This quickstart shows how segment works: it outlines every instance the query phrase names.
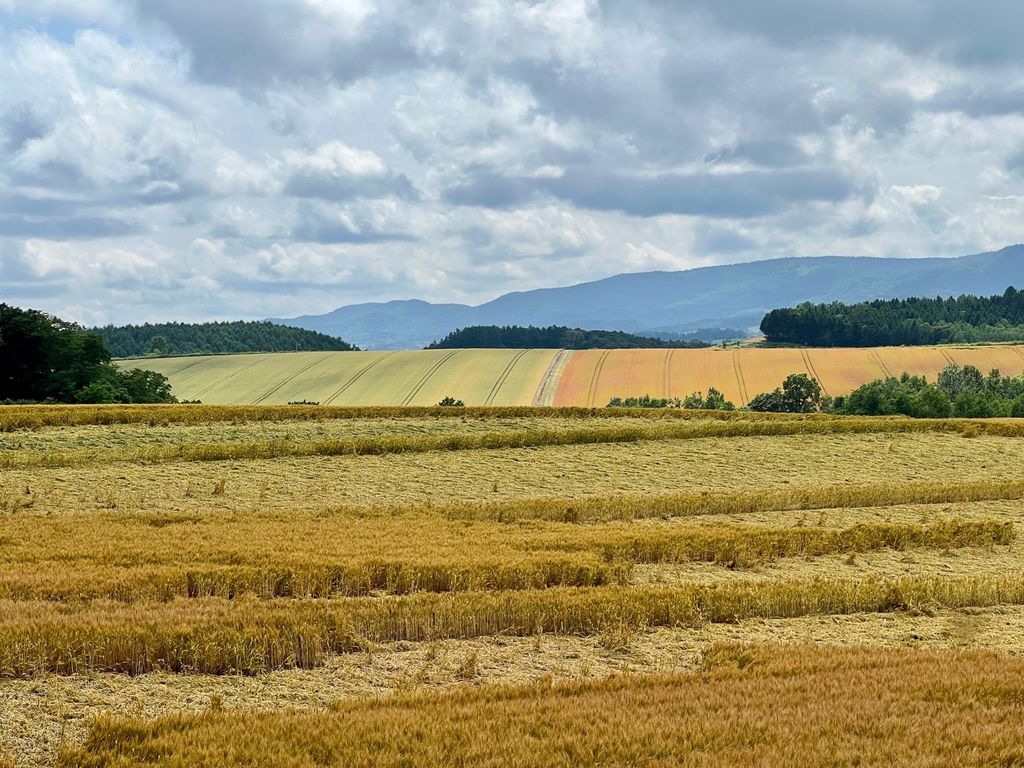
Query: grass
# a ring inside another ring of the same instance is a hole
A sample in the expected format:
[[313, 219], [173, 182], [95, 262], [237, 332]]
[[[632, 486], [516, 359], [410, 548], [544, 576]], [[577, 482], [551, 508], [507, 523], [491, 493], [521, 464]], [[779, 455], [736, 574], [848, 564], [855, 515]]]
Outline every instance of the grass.
[[496, 765], [546, 766], [667, 764], [684, 766], [783, 765], [829, 766], [844, 765], [1015, 765], [1024, 760], [1024, 724], [1018, 714], [1024, 694], [1024, 660], [984, 654], [802, 647], [798, 649], [725, 645], [709, 649], [702, 673], [618, 677], [553, 685], [544, 681], [523, 686], [467, 687], [449, 694], [410, 693], [382, 702], [341, 702], [327, 711], [266, 713], [236, 712], [213, 708], [201, 714], [171, 716], [152, 721], [104, 716], [94, 724], [82, 749], [65, 749], [57, 765], [78, 766], [296, 765], [299, 754], [330, 764], [395, 766]]

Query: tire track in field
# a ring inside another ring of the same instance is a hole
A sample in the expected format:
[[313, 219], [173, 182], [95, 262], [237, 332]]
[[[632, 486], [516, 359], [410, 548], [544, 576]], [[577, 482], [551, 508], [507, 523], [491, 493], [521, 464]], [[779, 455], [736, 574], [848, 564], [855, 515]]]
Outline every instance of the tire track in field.
[[192, 399], [198, 399], [214, 388], [240, 374], [254, 367], [261, 361], [258, 359], [230, 373], [215, 381], [206, 387], [194, 394]]
[[891, 372], [883, 362], [877, 352], [872, 349], [868, 349], [869, 356], [882, 372], [885, 378], [894, 378]]
[[801, 352], [804, 362], [809, 374], [821, 385], [821, 392], [827, 396], [830, 395], [817, 373], [810, 358], [808, 350], [802, 348]]
[[400, 404], [407, 407], [431, 377], [450, 359], [459, 352], [462, 351], [457, 349], [450, 352], [429, 368], [426, 372], [419, 380], [412, 390]]
[[943, 348], [939, 348], [940, 354], [942, 355], [949, 365], [956, 365], [955, 361], [949, 353]]
[[561, 349], [556, 352], [544, 373], [533, 398], [532, 405], [536, 407], [553, 405], [561, 379], [572, 353], [570, 350]]
[[181, 368], [167, 374], [169, 376], [176, 376], [189, 369], [206, 361], [210, 358], [207, 356], [203, 356], [203, 357], [187, 364]]
[[744, 405], [748, 404], [750, 400], [747, 390], [740, 363], [738, 350], [733, 350], [732, 355], [734, 370], [741, 397]]
[[1014, 345], [1011, 347], [1016, 354], [1024, 360], [1024, 350], [1023, 350], [1018, 346]]
[[663, 398], [671, 398], [671, 364], [675, 349], [668, 349], [666, 353], [666, 357], [664, 365], [663, 384], [664, 391]]
[[523, 349], [516, 354], [510, 361], [491, 389], [484, 403], [485, 406], [493, 405], [493, 402], [500, 390], [507, 380], [516, 365], [530, 350], [528, 349]]
[[353, 385], [366, 373], [375, 366], [397, 353], [393, 352], [388, 352], [373, 360], [353, 374], [345, 384], [337, 390], [324, 401], [323, 405], [329, 405], [338, 397], [346, 391]]
[[599, 378], [611, 350], [605, 350], [602, 353], [595, 367], [594, 373], [592, 377], [588, 393], [588, 406], [593, 408], [595, 402]]
[[253, 403], [254, 404], [259, 404], [274, 394], [287, 384], [302, 374], [331, 357], [335, 353], [330, 353], [318, 359], [287, 377]]

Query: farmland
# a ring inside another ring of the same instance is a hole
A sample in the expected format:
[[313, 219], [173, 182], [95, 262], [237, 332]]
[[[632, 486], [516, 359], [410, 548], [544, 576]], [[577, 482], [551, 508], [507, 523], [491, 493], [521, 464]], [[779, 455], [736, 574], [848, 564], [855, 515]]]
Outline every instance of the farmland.
[[933, 378], [948, 364], [973, 365], [986, 373], [993, 368], [1013, 377], [1024, 372], [1024, 347], [1009, 345], [857, 349], [701, 349], [535, 350], [481, 349], [381, 352], [319, 352], [160, 358], [126, 361], [122, 365], [144, 367], [167, 375], [177, 398], [213, 404], [280, 404], [303, 401], [340, 406], [429, 406], [450, 395], [472, 406], [520, 406], [541, 405], [603, 407], [614, 396], [680, 397], [715, 387], [737, 404], [745, 404], [757, 394], [776, 388], [789, 373], [805, 373], [819, 380], [828, 395], [842, 395], [871, 380], [904, 372]]
[[[699, 750], [705, 765], [770, 764], [799, 749], [806, 764], [893, 764], [1012, 764], [1019, 759], [1024, 610], [1024, 553], [1017, 540], [1024, 516], [1024, 430], [1018, 423], [617, 409], [259, 406], [3, 407], [0, 419], [0, 766], [275, 765], [333, 764], [638, 764], [652, 759], [683, 765]], [[642, 353], [627, 368], [651, 376]]]

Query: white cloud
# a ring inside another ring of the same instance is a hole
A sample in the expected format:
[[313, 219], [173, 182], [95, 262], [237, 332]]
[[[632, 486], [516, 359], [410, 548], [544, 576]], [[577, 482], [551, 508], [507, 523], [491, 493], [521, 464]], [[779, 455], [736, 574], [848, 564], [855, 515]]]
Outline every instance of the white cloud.
[[1023, 55], [1012, 32], [1024, 18], [1022, 6], [998, 0], [998, 12], [966, 14], [950, 3], [792, 2], [769, 13], [760, 1], [671, 3], [576, 0], [403, 3], [396, 0], [257, 0], [242, 4], [237, 0], [37, 0], [0, 0], [0, 272], [6, 297], [89, 322], [281, 315], [327, 310], [347, 302], [396, 298], [483, 301], [503, 291], [577, 282], [629, 270], [672, 269], [762, 257], [823, 254], [956, 255], [1018, 241], [1024, 147]]

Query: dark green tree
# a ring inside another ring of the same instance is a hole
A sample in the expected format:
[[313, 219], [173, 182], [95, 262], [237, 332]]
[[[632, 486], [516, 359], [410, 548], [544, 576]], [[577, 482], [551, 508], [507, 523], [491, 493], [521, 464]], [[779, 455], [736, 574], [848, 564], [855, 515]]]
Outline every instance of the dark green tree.
[[82, 327], [38, 311], [0, 304], [0, 401], [111, 402], [174, 402], [166, 378], [154, 372], [122, 371], [112, 364], [110, 354], [99, 335], [86, 332]]

